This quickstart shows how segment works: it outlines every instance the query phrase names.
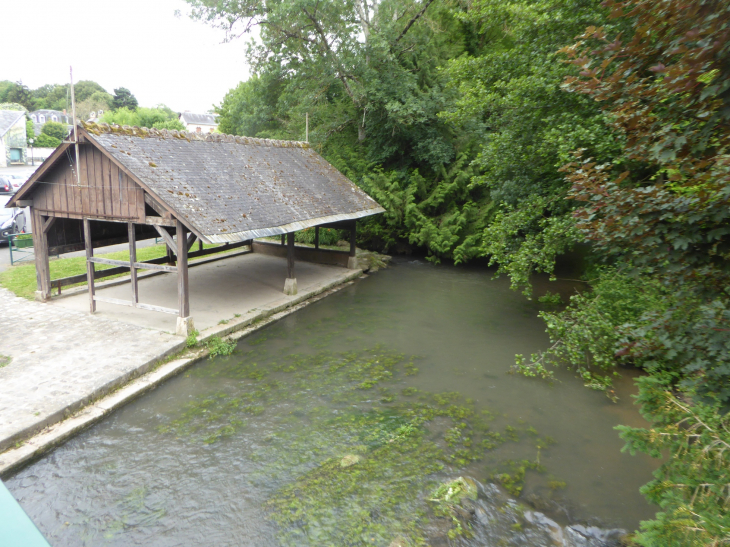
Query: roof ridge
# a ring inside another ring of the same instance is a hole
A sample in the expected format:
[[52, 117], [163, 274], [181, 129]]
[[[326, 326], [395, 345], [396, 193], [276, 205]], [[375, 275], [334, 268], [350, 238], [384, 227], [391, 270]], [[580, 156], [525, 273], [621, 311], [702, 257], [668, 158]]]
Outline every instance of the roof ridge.
[[288, 148], [309, 148], [311, 144], [301, 141], [291, 141], [248, 137], [219, 133], [203, 133], [132, 126], [79, 121], [79, 124], [88, 132], [95, 135], [110, 134], [133, 136], [142, 138], [155, 137], [165, 139], [184, 139], [189, 141], [196, 140], [210, 142], [220, 142]]

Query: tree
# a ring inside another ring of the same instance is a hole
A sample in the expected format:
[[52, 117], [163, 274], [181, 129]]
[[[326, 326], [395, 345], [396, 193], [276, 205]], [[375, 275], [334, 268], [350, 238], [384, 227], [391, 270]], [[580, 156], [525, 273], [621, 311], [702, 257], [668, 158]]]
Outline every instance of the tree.
[[32, 91], [34, 98], [36, 109], [48, 109], [61, 111], [65, 109], [70, 111], [70, 86], [67, 84], [48, 84], [40, 87]]
[[[248, 0], [234, 4], [221, 3], [214, 0], [187, 0], [192, 7], [192, 16], [225, 30], [229, 39], [247, 33], [257, 25], [261, 30], [261, 46], [250, 45], [248, 54], [253, 67], [258, 71], [272, 63], [287, 67], [287, 74], [297, 74], [300, 82], [310, 82], [305, 92], [311, 100], [329, 93], [343, 93], [354, 110], [348, 123], [357, 123], [359, 141], [365, 139], [368, 113], [372, 111], [368, 83], [374, 72], [388, 73], [382, 62], [395, 69], [394, 56], [404, 53], [412, 44], [406, 39], [418, 21], [423, 19], [433, 0], [384, 2], [377, 0], [360, 0], [344, 2], [336, 0], [278, 0], [265, 4]], [[336, 81], [338, 89], [331, 89]]]
[[265, 138], [274, 138], [283, 128], [282, 120], [278, 119], [277, 103], [284, 83], [278, 72], [266, 71], [259, 75], [254, 74], [246, 82], [242, 82], [235, 88], [229, 91], [216, 111], [220, 116], [219, 130], [223, 133]]
[[105, 89], [99, 84], [93, 81], [87, 80], [81, 80], [78, 82], [74, 83], [75, 102], [79, 103], [84, 102], [96, 93], [101, 93], [108, 95]]
[[111, 95], [105, 92], [97, 91], [81, 103], [77, 103], [76, 108], [77, 116], [81, 119], [88, 119], [93, 111], [97, 116], [100, 111], [105, 112], [110, 110], [113, 99]]
[[121, 88], [114, 89], [114, 96], [112, 102], [112, 106], [114, 109], [127, 108], [132, 109], [136, 109], [138, 105], [137, 99], [132, 95], [130, 91], [126, 88], [121, 87]]
[[34, 110], [34, 102], [32, 94], [28, 87], [19, 81], [11, 84], [5, 87], [3, 92], [0, 96], [0, 102], [17, 103], [23, 106], [27, 110]]
[[67, 126], [65, 124], [58, 122], [48, 121], [43, 125], [42, 129], [42, 133], [49, 136], [61, 141], [67, 136], [68, 132]]
[[[27, 142], [31, 139], [35, 139], [35, 132], [34, 123], [28, 118], [26, 118], [26, 136]], [[30, 143], [28, 142], [28, 146], [30, 146]], [[0, 109], [2, 109], [1, 106]]]
[[155, 108], [150, 108], [140, 107], [134, 110], [127, 108], [122, 108], [115, 110], [105, 112], [102, 118], [103, 123], [163, 129], [167, 129], [184, 130], [184, 126], [178, 119], [178, 115], [170, 109], [164, 105], [159, 105]]

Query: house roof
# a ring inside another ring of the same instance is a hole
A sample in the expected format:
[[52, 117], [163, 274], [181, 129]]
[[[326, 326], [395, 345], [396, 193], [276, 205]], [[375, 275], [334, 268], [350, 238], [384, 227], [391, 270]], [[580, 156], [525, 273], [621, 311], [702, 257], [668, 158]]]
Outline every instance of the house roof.
[[215, 115], [211, 114], [197, 114], [188, 112], [184, 112], [180, 114], [180, 121], [185, 124], [206, 125], [218, 125], [218, 123]]
[[[246, 240], [259, 237], [283, 234], [326, 223], [355, 219], [383, 212], [382, 207], [303, 142], [281, 141], [224, 135], [113, 126], [105, 124], [81, 124], [85, 130], [79, 131], [130, 172], [146, 190], [170, 208], [181, 219], [212, 243]], [[32, 184], [22, 189], [15, 195], [27, 194]]]
[[10, 129], [12, 127], [17, 123], [19, 119], [25, 116], [25, 111], [16, 111], [0, 110], [0, 137], [4, 136]]
[[39, 114], [50, 115], [54, 114], [60, 117], [61, 116], [67, 116], [67, 114], [65, 114], [61, 111], [49, 109], [40, 109], [35, 111], [29, 112], [29, 115], [35, 114]]

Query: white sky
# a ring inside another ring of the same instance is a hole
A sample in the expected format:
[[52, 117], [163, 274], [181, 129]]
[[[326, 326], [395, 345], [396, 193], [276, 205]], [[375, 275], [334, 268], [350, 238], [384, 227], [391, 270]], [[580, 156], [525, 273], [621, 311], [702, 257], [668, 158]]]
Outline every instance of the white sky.
[[[0, 80], [21, 81], [32, 89], [45, 84], [65, 83], [69, 82], [69, 66], [73, 66], [74, 80], [94, 80], [112, 94], [115, 87], [128, 87], [142, 106], [152, 107], [162, 102], [176, 111], [205, 112], [221, 102], [226, 92], [248, 77], [248, 67], [245, 59], [246, 37], [223, 44], [224, 32], [187, 17], [188, 5], [182, 0], [31, 0], [3, 0], [0, 10], [0, 35], [4, 43], [0, 64]], [[181, 16], [175, 17], [175, 10], [180, 10]]]

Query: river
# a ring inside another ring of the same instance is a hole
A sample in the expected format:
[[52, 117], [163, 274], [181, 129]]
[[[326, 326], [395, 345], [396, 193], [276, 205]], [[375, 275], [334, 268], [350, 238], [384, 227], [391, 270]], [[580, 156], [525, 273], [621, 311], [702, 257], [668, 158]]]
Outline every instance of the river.
[[[241, 340], [234, 354], [207, 359], [124, 408], [8, 479], [7, 486], [53, 545], [158, 545], [381, 545], [454, 544], [555, 545], [535, 522], [535, 515], [563, 527], [573, 524], [630, 530], [655, 513], [638, 492], [657, 464], [646, 457], [623, 454], [615, 424], [645, 425], [632, 401], [634, 371], [625, 371], [615, 385], [620, 401], [614, 404], [601, 393], [586, 389], [569, 371], [560, 370], [554, 383], [508, 374], [516, 353], [528, 355], [549, 345], [539, 305], [510, 290], [507, 279], [491, 279], [492, 271], [478, 267], [435, 266], [420, 260], [399, 259], [392, 265]], [[439, 485], [462, 476], [479, 485], [480, 497], [464, 517], [437, 503]], [[567, 283], [551, 283], [566, 295], [574, 289]], [[538, 278], [538, 292], [549, 282]]]

